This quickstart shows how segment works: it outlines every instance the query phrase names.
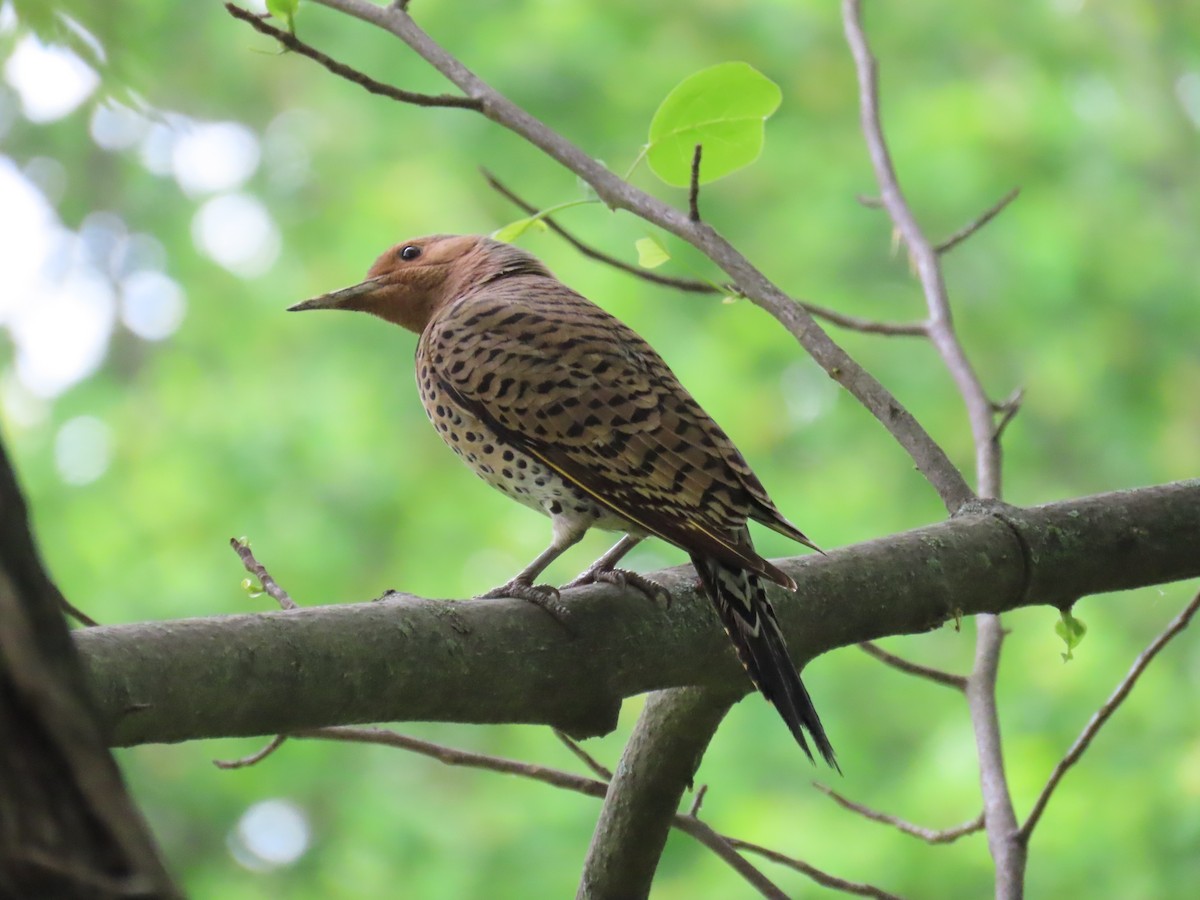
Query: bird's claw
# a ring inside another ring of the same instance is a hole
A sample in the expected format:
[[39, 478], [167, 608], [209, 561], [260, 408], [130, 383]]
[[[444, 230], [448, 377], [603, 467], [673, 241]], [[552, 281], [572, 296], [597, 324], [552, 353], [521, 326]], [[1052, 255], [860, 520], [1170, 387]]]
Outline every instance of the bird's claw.
[[479, 595], [476, 599], [514, 598], [524, 600], [544, 610], [562, 626], [567, 630], [571, 631], [568, 621], [571, 614], [569, 608], [561, 601], [559, 589], [549, 585], [534, 585], [520, 579], [515, 579], [505, 584]]
[[641, 593], [653, 602], [661, 600], [668, 609], [671, 604], [671, 594], [666, 588], [638, 573], [628, 570], [613, 568], [588, 569], [575, 579], [560, 589], [568, 589], [596, 583], [607, 583], [623, 588], [631, 588]]

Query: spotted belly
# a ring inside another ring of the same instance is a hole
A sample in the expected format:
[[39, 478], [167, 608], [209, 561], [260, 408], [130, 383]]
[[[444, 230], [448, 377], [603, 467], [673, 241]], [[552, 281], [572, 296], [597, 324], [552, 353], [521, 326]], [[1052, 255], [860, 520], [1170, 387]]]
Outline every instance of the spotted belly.
[[643, 534], [639, 527], [613, 512], [539, 460], [501, 441], [493, 431], [470, 412], [454, 404], [432, 384], [422, 383], [420, 387], [423, 404], [431, 422], [445, 443], [484, 481], [511, 498], [550, 517], [607, 531]]

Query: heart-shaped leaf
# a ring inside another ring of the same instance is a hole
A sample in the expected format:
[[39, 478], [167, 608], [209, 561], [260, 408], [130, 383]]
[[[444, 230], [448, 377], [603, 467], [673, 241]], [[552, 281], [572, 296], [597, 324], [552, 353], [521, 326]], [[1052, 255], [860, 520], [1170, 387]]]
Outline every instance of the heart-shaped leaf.
[[760, 155], [764, 141], [764, 122], [780, 105], [782, 95], [779, 86], [745, 62], [727, 62], [702, 70], [685, 79], [668, 94], [652, 118], [646, 152], [650, 167], [663, 181], [674, 186], [688, 186], [691, 180], [691, 167], [696, 145], [703, 145], [699, 183], [711, 182], [751, 163]]

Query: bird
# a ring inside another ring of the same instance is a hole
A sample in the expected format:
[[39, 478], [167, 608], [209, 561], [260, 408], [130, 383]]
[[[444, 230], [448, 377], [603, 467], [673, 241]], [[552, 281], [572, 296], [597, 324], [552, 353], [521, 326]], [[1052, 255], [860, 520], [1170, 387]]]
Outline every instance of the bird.
[[591, 528], [622, 533], [621, 540], [568, 586], [605, 581], [653, 591], [651, 580], [615, 566], [637, 542], [652, 535], [686, 551], [751, 681], [776, 708], [804, 753], [815, 762], [807, 737], [830, 766], [838, 768], [833, 748], [788, 650], [767, 590], [767, 582], [795, 591], [796, 581], [756, 552], [746, 523], [752, 519], [820, 553], [819, 548], [782, 515], [735, 445], [691, 395], [657, 352], [630, 327], [557, 279], [538, 258], [518, 247], [482, 235], [436, 235], [403, 240], [380, 255], [361, 282], [292, 305], [290, 311], [329, 309], [365, 312], [418, 334], [414, 365], [422, 405], [443, 441], [485, 481], [513, 499], [551, 518], [552, 544], [510, 581], [480, 597], [518, 597], [540, 602], [557, 599], [558, 589], [534, 583], [544, 569]]

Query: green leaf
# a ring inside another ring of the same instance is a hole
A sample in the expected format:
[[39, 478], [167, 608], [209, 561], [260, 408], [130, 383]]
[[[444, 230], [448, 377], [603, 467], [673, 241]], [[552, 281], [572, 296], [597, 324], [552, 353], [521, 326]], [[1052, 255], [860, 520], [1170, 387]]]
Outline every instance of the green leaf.
[[266, 7], [271, 16], [284, 22], [290, 32], [294, 34], [294, 17], [298, 9], [299, 0], [266, 0]]
[[241, 587], [250, 598], [256, 598], [263, 595], [264, 591], [261, 585], [256, 579], [246, 577], [241, 582]]
[[493, 239], [507, 243], [512, 243], [522, 236], [529, 228], [535, 228], [542, 231], [548, 230], [542, 218], [546, 213], [540, 213], [536, 215], [519, 219], [497, 230], [491, 235]]
[[638, 254], [638, 264], [644, 268], [651, 269], [658, 267], [670, 259], [670, 253], [654, 238], [649, 236], [637, 240], [635, 244]]
[[647, 158], [651, 169], [666, 183], [675, 186], [689, 186], [691, 178], [691, 166], [696, 144], [703, 146], [699, 180], [702, 184], [716, 180], [753, 162], [760, 155], [764, 141], [764, 122], [780, 105], [782, 95], [780, 87], [746, 62], [728, 62], [702, 70], [685, 79], [669, 93], [657, 110], [650, 125]]
[[1064, 610], [1060, 612], [1061, 619], [1055, 625], [1056, 634], [1063, 640], [1067, 648], [1066, 653], [1061, 654], [1065, 663], [1073, 659], [1073, 651], [1081, 642], [1087, 631], [1087, 626], [1083, 621], [1073, 616], [1069, 611]]

